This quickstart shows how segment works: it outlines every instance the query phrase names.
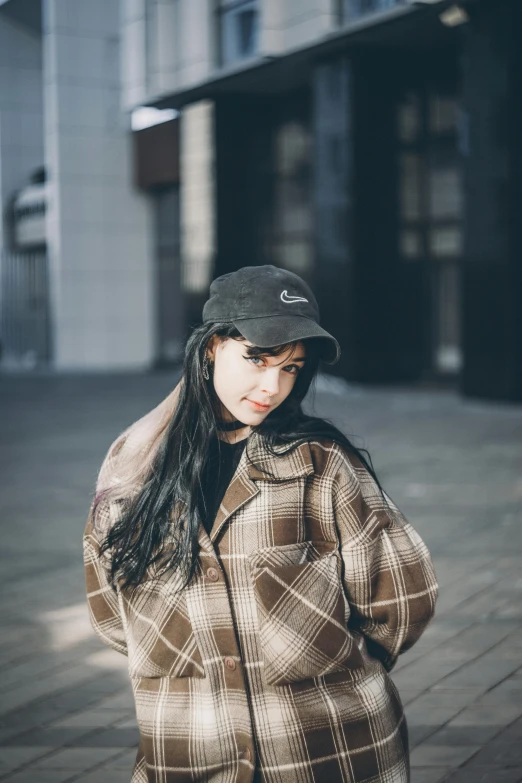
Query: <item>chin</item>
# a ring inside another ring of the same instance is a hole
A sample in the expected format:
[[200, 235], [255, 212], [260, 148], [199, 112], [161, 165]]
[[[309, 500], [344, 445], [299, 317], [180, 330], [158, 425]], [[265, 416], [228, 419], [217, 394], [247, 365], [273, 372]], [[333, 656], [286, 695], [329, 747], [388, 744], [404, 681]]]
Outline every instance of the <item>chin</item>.
[[251, 415], [243, 415], [238, 417], [239, 421], [248, 426], [256, 426], [260, 424], [266, 417], [266, 415], [253, 416]]

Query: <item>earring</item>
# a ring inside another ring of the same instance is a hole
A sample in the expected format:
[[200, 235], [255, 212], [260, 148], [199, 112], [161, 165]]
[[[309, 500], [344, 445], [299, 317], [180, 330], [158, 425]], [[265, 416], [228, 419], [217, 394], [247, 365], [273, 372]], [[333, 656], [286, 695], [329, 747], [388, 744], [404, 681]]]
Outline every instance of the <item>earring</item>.
[[208, 368], [209, 363], [208, 356], [206, 353], [202, 364], [202, 373], [205, 380], [209, 380], [210, 376], [209, 371], [209, 366]]

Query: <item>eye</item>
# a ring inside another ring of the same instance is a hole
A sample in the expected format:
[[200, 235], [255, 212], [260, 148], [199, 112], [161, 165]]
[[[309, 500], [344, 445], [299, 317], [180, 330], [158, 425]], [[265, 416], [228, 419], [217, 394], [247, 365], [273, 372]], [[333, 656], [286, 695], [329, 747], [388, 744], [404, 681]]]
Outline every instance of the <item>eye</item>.
[[252, 357], [248, 356], [244, 356], [243, 358], [254, 365], [255, 366], [260, 366], [263, 364], [263, 360], [259, 357], [253, 356]]
[[284, 368], [289, 374], [296, 375], [300, 372], [301, 368], [301, 367], [296, 364], [290, 364], [292, 365], [288, 365]]

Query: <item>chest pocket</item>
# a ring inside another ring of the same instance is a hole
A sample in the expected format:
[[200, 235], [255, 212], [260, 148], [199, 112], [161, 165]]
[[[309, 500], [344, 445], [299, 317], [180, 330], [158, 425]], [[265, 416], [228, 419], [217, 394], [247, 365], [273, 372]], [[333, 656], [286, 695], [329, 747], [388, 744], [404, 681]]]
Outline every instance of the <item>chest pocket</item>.
[[264, 674], [267, 684], [282, 685], [339, 671], [357, 668], [365, 664], [355, 641], [346, 627], [348, 610], [341, 582], [341, 560], [335, 543], [306, 541], [300, 543], [261, 549], [249, 555], [259, 619], [261, 648], [264, 661]]
[[148, 578], [134, 590], [120, 591], [120, 599], [125, 620], [129, 662], [129, 672], [131, 677], [157, 678], [164, 677], [204, 677], [205, 673], [200, 652], [197, 646], [188, 610], [187, 599], [187, 592], [191, 587], [180, 590], [183, 580], [170, 570], [159, 577], [157, 570], [153, 566], [149, 571]]

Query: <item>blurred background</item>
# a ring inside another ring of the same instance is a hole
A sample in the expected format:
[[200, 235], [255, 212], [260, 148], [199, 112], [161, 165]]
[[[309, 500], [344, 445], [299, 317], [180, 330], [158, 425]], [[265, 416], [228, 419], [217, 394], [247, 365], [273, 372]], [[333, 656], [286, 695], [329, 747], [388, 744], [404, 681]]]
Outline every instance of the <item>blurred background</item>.
[[338, 336], [345, 351], [336, 372], [348, 380], [367, 383], [449, 384], [465, 396], [512, 401], [522, 400], [522, 352], [520, 247], [522, 84], [520, 49], [522, 10], [518, 0], [466, 0], [460, 3], [404, 0], [52, 0], [3, 0], [0, 4], [0, 77], [1, 321], [2, 363], [8, 367], [46, 366], [58, 370], [142, 369], [178, 363], [189, 326], [198, 321], [211, 278], [244, 265], [271, 263], [296, 271], [314, 286], [323, 309], [325, 326]]
[[515, 0], [0, 0], [0, 411], [0, 586], [0, 779], [20, 783], [121, 783], [129, 780], [138, 737], [124, 660], [95, 639], [86, 616], [80, 539], [97, 470], [110, 443], [121, 430], [160, 401], [178, 379], [185, 338], [199, 319], [211, 279], [245, 265], [272, 263], [296, 272], [310, 282], [320, 302], [323, 323], [341, 342], [343, 359], [320, 378], [312, 406], [369, 449], [382, 482], [431, 549], [441, 587], [437, 617], [417, 646], [403, 657], [394, 673], [411, 729], [413, 783], [522, 783], [522, 405], [522, 2]]

